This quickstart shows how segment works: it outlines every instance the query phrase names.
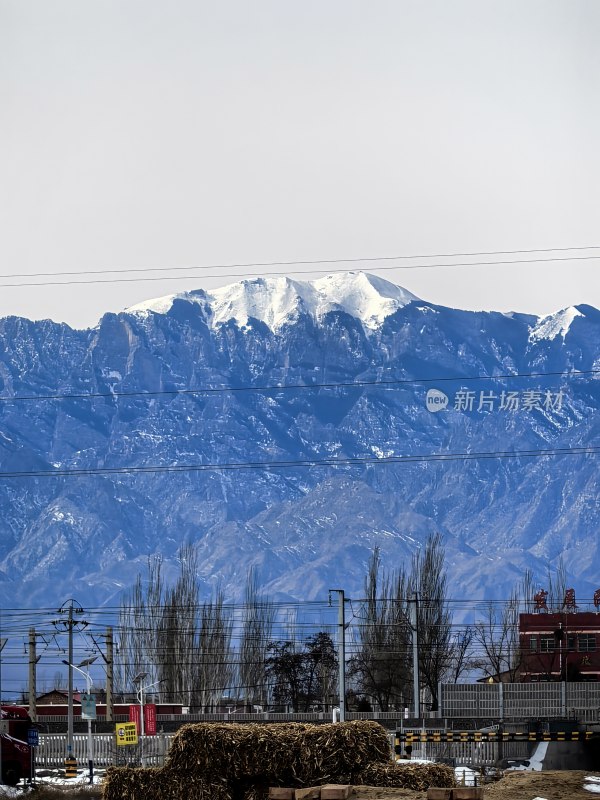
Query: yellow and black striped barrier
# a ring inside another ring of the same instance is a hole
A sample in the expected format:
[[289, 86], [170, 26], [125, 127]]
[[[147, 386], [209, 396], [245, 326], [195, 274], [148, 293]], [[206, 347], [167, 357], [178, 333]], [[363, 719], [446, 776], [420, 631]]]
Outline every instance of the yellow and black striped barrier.
[[65, 778], [77, 778], [77, 760], [73, 757], [66, 757], [65, 760]]
[[411, 745], [415, 743], [459, 743], [510, 742], [563, 741], [567, 742], [576, 741], [587, 741], [593, 736], [591, 731], [544, 731], [540, 732], [520, 731], [509, 732], [505, 731], [491, 731], [487, 732], [475, 731], [439, 730], [441, 731], [415, 732], [395, 731], [395, 743], [397, 747], [401, 741]]

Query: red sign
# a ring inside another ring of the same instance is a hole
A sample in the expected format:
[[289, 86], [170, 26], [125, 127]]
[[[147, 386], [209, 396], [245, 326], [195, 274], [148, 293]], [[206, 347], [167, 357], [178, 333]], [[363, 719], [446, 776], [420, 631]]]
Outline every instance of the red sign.
[[141, 724], [140, 705], [129, 705], [129, 722], [135, 722], [138, 735], [141, 735]]
[[145, 704], [144, 709], [144, 727], [146, 735], [156, 735], [157, 731], [157, 708], [155, 704]]
[[[156, 735], [157, 731], [157, 708], [155, 704], [144, 704], [144, 735]], [[129, 705], [129, 722], [135, 722], [138, 734], [141, 735], [141, 722], [140, 705]]]

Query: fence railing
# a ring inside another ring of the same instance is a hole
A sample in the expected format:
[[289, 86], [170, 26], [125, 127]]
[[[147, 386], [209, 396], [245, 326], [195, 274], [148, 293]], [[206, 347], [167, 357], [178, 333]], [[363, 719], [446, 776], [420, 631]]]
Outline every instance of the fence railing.
[[445, 718], [459, 718], [515, 720], [533, 718], [572, 718], [587, 722], [598, 721], [600, 714], [600, 683], [574, 682], [542, 683], [445, 684], [440, 687], [440, 711], [438, 715]]
[[[457, 762], [470, 764], [476, 766], [494, 764], [498, 755], [497, 744], [492, 742], [472, 743], [421, 743], [413, 746], [412, 757], [429, 759], [452, 758]], [[142, 748], [140, 744], [133, 746], [116, 746], [114, 734], [93, 734], [93, 757], [95, 769], [113, 766], [139, 765], [142, 758]], [[40, 733], [39, 738], [39, 746], [35, 748], [35, 761], [36, 769], [54, 770], [63, 768], [67, 752], [67, 736], [62, 734], [48, 734]], [[143, 758], [146, 766], [162, 766], [175, 734], [169, 733], [154, 736], [144, 737], [143, 748]], [[88, 758], [88, 740], [86, 734], [75, 734], [73, 738], [73, 755], [82, 768], [87, 768]], [[523, 756], [526, 752], [526, 746], [514, 742], [512, 749], [516, 752], [505, 754]], [[420, 733], [424, 729], [407, 729], [416, 733]]]
[[[447, 760], [459, 764], [469, 765], [475, 767], [496, 765], [501, 751], [504, 758], [527, 758], [531, 747], [528, 742], [502, 742], [501, 750], [497, 741], [477, 742], [417, 742], [412, 743], [411, 758], [437, 760]], [[404, 734], [412, 733], [417, 735], [438, 729], [416, 728], [404, 728]]]
[[[140, 764], [143, 751], [144, 763], [148, 766], [158, 766], [162, 765], [171, 743], [174, 733], [162, 733], [155, 736], [144, 737], [142, 750], [142, 744], [131, 746], [116, 746], [115, 734], [92, 734], [94, 767], [102, 768], [115, 765]], [[39, 745], [35, 749], [35, 763], [37, 769], [56, 769], [63, 766], [67, 753], [67, 734], [51, 734], [39, 733]], [[88, 756], [88, 734], [73, 734], [73, 755], [79, 764], [87, 766]]]
[[[529, 719], [568, 718], [589, 723], [597, 723], [600, 718], [600, 683], [562, 683], [517, 684], [443, 684], [440, 688], [440, 709], [435, 716], [448, 720], [453, 719], [520, 721]], [[310, 722], [331, 721], [330, 712], [291, 714], [265, 712], [254, 714], [208, 714], [158, 715], [158, 722], [184, 723], [197, 721], [232, 722], [292, 721]], [[413, 749], [413, 756], [440, 758], [446, 757], [463, 758], [474, 764], [493, 763], [497, 755], [492, 744], [454, 743], [450, 745], [428, 743]], [[98, 767], [113, 765], [141, 763], [142, 745], [117, 747], [114, 733], [93, 733], [94, 761]], [[63, 766], [67, 750], [67, 733], [40, 733], [36, 756], [36, 767], [54, 769]], [[144, 763], [155, 766], [162, 764], [174, 734], [169, 732], [144, 737], [143, 748]], [[387, 712], [348, 712], [346, 719], [372, 719], [388, 723], [387, 727], [402, 727], [402, 711]], [[87, 734], [78, 733], [73, 736], [73, 754], [80, 764], [87, 763]], [[66, 722], [66, 717], [58, 716], [44, 721]], [[518, 753], [505, 752], [505, 756], [514, 755]], [[509, 752], [512, 747], [505, 746]]]

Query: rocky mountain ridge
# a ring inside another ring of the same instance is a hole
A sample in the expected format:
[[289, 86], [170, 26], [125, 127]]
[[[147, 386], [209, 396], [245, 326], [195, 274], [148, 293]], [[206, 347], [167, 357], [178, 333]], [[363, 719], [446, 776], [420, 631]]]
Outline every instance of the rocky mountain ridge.
[[151, 554], [162, 553], [168, 571], [182, 541], [198, 541], [206, 594], [219, 582], [231, 599], [239, 599], [248, 566], [256, 563], [264, 590], [276, 599], [322, 599], [330, 586], [342, 586], [359, 597], [371, 547], [379, 545], [390, 568], [408, 558], [430, 532], [441, 530], [446, 540], [450, 581], [454, 597], [503, 597], [526, 565], [541, 579], [562, 556], [579, 595], [590, 597], [597, 584], [599, 507], [597, 453], [572, 451], [600, 446], [600, 311], [584, 304], [544, 319], [528, 315], [461, 311], [433, 305], [377, 277], [350, 272], [309, 284], [282, 278], [247, 281], [211, 293], [200, 290], [142, 304], [119, 314], [106, 314], [95, 329], [78, 331], [61, 324], [10, 317], [0, 320], [0, 591], [9, 605], [53, 605], [72, 595], [85, 605], [115, 604]]

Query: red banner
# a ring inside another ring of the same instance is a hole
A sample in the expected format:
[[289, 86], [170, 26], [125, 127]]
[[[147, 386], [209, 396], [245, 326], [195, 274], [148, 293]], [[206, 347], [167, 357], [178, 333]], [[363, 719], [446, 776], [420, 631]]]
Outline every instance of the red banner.
[[141, 735], [141, 722], [140, 705], [129, 705], [129, 722], [135, 722], [138, 735]]
[[144, 709], [144, 726], [146, 735], [156, 735], [157, 731], [157, 708], [155, 704], [145, 704]]

